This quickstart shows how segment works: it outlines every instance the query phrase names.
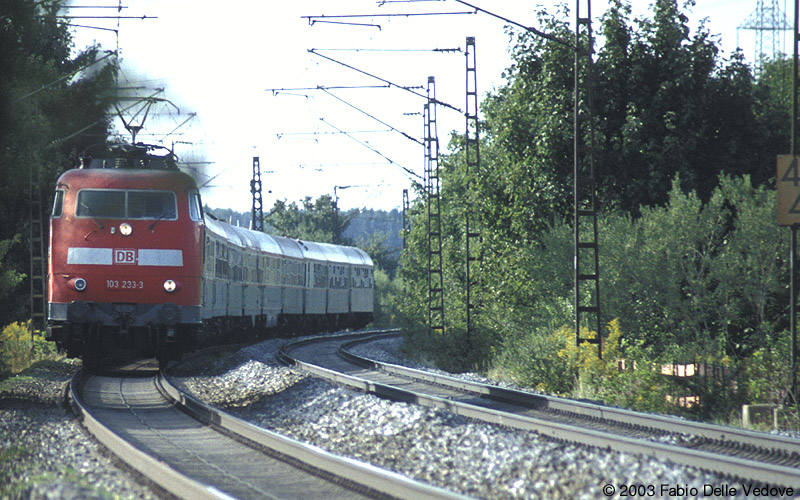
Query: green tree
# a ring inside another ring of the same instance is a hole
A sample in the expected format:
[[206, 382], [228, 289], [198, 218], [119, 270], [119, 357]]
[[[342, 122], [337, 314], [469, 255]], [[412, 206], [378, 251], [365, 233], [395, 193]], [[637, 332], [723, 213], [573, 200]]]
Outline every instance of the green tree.
[[323, 195], [315, 200], [307, 196], [299, 207], [297, 203], [287, 204], [285, 200], [277, 200], [270, 211], [265, 216], [265, 221], [272, 231], [284, 236], [318, 242], [341, 244], [350, 244], [343, 235], [351, 219], [358, 213], [355, 209], [344, 213], [337, 209], [330, 195]]
[[[622, 330], [652, 355], [746, 356], [780, 320], [781, 290], [772, 285], [782, 274], [780, 263], [756, 273], [749, 266], [777, 249], [765, 243], [753, 257], [731, 253], [732, 244], [754, 237], [778, 241], [744, 216], [751, 211], [763, 217], [768, 206], [761, 191], [774, 173], [774, 151], [785, 149], [787, 124], [784, 100], [775, 100], [781, 67], [777, 61], [757, 83], [739, 53], [720, 61], [715, 40], [702, 24], [694, 31], [676, 0], [656, 0], [652, 19], [631, 19], [630, 1], [614, 0], [600, 23], [604, 42], [597, 53], [594, 76], [596, 152], [601, 206], [601, 270], [604, 322], [619, 316]], [[482, 104], [481, 172], [465, 173], [463, 136], [453, 133], [449, 154], [442, 155], [442, 234], [445, 282], [445, 314], [447, 334], [442, 338], [426, 338], [428, 310], [427, 200], [421, 192], [412, 208], [412, 228], [402, 260], [403, 300], [400, 305], [410, 329], [420, 333], [411, 340], [426, 343], [443, 364], [473, 367], [491, 359], [508, 359], [506, 352], [527, 352], [526, 343], [553, 347], [544, 335], [572, 321], [572, 236], [571, 232], [573, 52], [569, 46], [523, 33], [513, 35], [512, 66], [506, 71], [506, 84], [489, 95]], [[478, 339], [465, 337], [464, 211], [471, 210], [481, 229], [482, 270], [476, 309]], [[573, 39], [564, 10], [558, 16], [540, 15], [542, 29], [566, 41]], [[753, 273], [753, 278], [734, 284], [736, 273]]]
[[[571, 117], [573, 84], [571, 48], [524, 32], [516, 35], [515, 44], [511, 50], [513, 63], [506, 73], [507, 85], [488, 95], [481, 107], [486, 121], [480, 125], [485, 139], [481, 152], [484, 167], [472, 185], [478, 192], [479, 210], [486, 222], [505, 239], [511, 241], [531, 238], [555, 217], [560, 218], [567, 216], [571, 203], [572, 121]], [[573, 37], [566, 23], [541, 14], [543, 30], [569, 42]]]
[[[780, 401], [789, 382], [787, 365], [788, 249], [787, 234], [774, 222], [775, 190], [753, 186], [748, 177], [722, 176], [707, 202], [703, 202], [696, 193], [682, 188], [675, 178], [666, 207], [644, 207], [639, 218], [620, 211], [603, 214], [600, 226], [602, 284], [602, 305], [609, 314], [618, 317], [619, 345], [611, 335], [605, 339], [604, 364], [618, 356], [639, 365], [639, 369], [605, 379], [563, 360], [564, 348], [575, 349], [570, 313], [570, 270], [558, 262], [572, 253], [572, 235], [566, 223], [555, 224], [540, 235], [540, 242], [525, 259], [502, 261], [519, 272], [519, 287], [529, 303], [497, 301], [492, 316], [501, 335], [494, 372], [545, 390], [599, 398], [615, 404], [630, 404], [645, 409], [664, 411], [664, 395], [687, 389], [707, 402], [697, 415], [707, 417], [713, 413], [724, 417], [744, 401]], [[702, 379], [681, 389], [650, 370], [651, 363], [695, 363], [709, 363], [726, 367], [726, 374], [719, 380]], [[651, 395], [629, 392], [638, 389]]]
[[[108, 111], [114, 97], [113, 86], [116, 67], [114, 59], [101, 52], [98, 47], [90, 47], [72, 58], [72, 42], [67, 24], [56, 16], [63, 2], [57, 1], [33, 2], [26, 0], [7, 0], [0, 7], [0, 96], [0, 216], [5, 223], [0, 226], [0, 241], [8, 241], [18, 234], [23, 236], [22, 244], [13, 246], [4, 257], [3, 266], [19, 275], [28, 272], [28, 201], [30, 176], [39, 177], [45, 201], [49, 199], [56, 177], [66, 168], [75, 164], [78, 154], [91, 144], [104, 142], [108, 134], [110, 119]], [[15, 293], [0, 307], [0, 325], [25, 318], [26, 293]]]
[[374, 274], [375, 283], [374, 292], [374, 319], [373, 323], [377, 326], [384, 327], [396, 326], [398, 319], [398, 313], [397, 302], [400, 296], [402, 284], [398, 278], [392, 279], [380, 267], [376, 267]]
[[355, 244], [369, 254], [376, 266], [386, 272], [389, 279], [393, 279], [396, 274], [398, 263], [398, 249], [391, 248], [386, 244], [387, 237], [385, 233], [379, 232], [371, 235], [369, 239], [360, 239]]
[[792, 62], [790, 57], [780, 56], [776, 60], [766, 61], [762, 67], [755, 85], [755, 95], [759, 105], [755, 110], [757, 122], [760, 128], [766, 128], [768, 133], [755, 136], [755, 143], [763, 156], [758, 162], [766, 167], [761, 170], [751, 173], [753, 183], [758, 186], [764, 184], [764, 179], [768, 179], [769, 184], [774, 173], [774, 166], [775, 154], [791, 152], [790, 138], [790, 132], [792, 97]]
[[[686, 15], [681, 11], [676, 0], [659, 0], [654, 3], [653, 20], [637, 19], [638, 29], [631, 27], [629, 2], [615, 0], [600, 23], [605, 42], [598, 54], [596, 67], [597, 89], [599, 190], [604, 204], [610, 203], [636, 215], [641, 205], [660, 205], [666, 203], [671, 181], [677, 173], [685, 186], [696, 191], [702, 200], [707, 200], [716, 185], [719, 173], [750, 176], [757, 185], [767, 182], [773, 169], [775, 149], [764, 148], [786, 143], [787, 117], [772, 112], [768, 97], [754, 88], [753, 78], [740, 53], [736, 53], [727, 61], [720, 61], [714, 39], [702, 23], [691, 36]], [[691, 8], [693, 1], [685, 2], [685, 8]]]

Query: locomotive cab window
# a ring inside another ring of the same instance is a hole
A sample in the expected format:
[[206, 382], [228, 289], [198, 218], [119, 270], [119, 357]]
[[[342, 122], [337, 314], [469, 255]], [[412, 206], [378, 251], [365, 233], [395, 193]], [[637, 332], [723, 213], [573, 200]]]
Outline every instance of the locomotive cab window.
[[54, 204], [53, 203], [52, 217], [56, 218], [61, 217], [63, 212], [64, 190], [60, 189], [55, 191]]
[[131, 218], [146, 219], [150, 218], [171, 220], [177, 218], [177, 209], [175, 201], [175, 196], [172, 192], [156, 191], [130, 191], [126, 193], [128, 198], [127, 208], [128, 212], [127, 217]]
[[78, 201], [76, 215], [82, 217], [125, 218], [125, 191], [89, 190], [81, 190], [78, 195]]
[[168, 191], [133, 190], [100, 190], [89, 189], [78, 192], [78, 204], [76, 212], [77, 217], [114, 218], [173, 220], [177, 219], [177, 205], [175, 193]]
[[199, 192], [189, 192], [189, 212], [191, 220], [196, 221], [203, 221], [203, 213], [201, 200]]

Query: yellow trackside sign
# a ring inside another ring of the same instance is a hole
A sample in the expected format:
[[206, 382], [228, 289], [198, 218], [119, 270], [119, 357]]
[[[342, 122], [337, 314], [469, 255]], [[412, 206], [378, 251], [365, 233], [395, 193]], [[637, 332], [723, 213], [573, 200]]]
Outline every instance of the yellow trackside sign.
[[779, 155], [777, 158], [777, 174], [776, 178], [777, 190], [777, 221], [779, 226], [787, 226], [800, 225], [800, 156], [786, 155]]

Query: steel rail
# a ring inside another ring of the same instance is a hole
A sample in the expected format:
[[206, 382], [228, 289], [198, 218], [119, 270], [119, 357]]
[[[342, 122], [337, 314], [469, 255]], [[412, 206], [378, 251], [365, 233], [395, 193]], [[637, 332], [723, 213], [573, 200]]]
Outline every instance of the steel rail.
[[[364, 367], [477, 394], [492, 400], [524, 406], [534, 409], [548, 409], [635, 426], [639, 426], [671, 433], [682, 433], [727, 443], [764, 448], [779, 451], [783, 453], [800, 455], [800, 440], [794, 438], [688, 420], [662, 415], [643, 413], [627, 409], [533, 393], [460, 379], [454, 377], [372, 360], [354, 354], [348, 350], [352, 346], [371, 341], [371, 338], [359, 338], [341, 345], [340, 354], [350, 361]], [[385, 332], [375, 337], [391, 337], [399, 335], [399, 332]]]
[[[277, 458], [318, 476], [332, 478], [334, 483], [348, 485], [369, 497], [390, 498], [405, 500], [419, 499], [440, 500], [466, 500], [468, 497], [433, 486], [415, 481], [399, 474], [351, 459], [334, 455], [318, 447], [298, 441], [258, 427], [201, 402], [177, 388], [162, 371], [155, 379], [155, 389], [171, 404], [194, 419], [250, 447]], [[119, 435], [94, 415], [91, 408], [81, 399], [81, 387], [90, 376], [82, 370], [71, 381], [68, 398], [76, 414], [88, 431], [104, 446], [126, 464], [163, 489], [178, 498], [207, 500], [230, 499], [235, 498], [213, 486], [194, 479], [175, 469], [163, 460], [153, 457]]]
[[[568, 424], [486, 408], [472, 404], [429, 395], [339, 372], [292, 357], [290, 352], [301, 346], [316, 342], [347, 338], [364, 341], [376, 332], [347, 335], [307, 338], [285, 344], [278, 355], [278, 359], [285, 363], [296, 366], [310, 373], [347, 386], [388, 399], [444, 409], [466, 417], [519, 429], [534, 431], [551, 439], [649, 456], [755, 482], [792, 488], [797, 492], [800, 488], [800, 470], [790, 467], [754, 461], [736, 457], [627, 437]], [[594, 412], [599, 416], [613, 415], [634, 420], [635, 412], [582, 403], [578, 405], [587, 413]], [[544, 401], [553, 408], [561, 404], [569, 408], [572, 403], [566, 401], [518, 391], [514, 391], [525, 395], [529, 401]], [[440, 383], [472, 387], [472, 383], [437, 375], [431, 377]], [[496, 395], [503, 393], [495, 387], [482, 384], [486, 392]], [[654, 420], [676, 420], [683, 424], [691, 425], [696, 423], [661, 417]], [[381, 336], [396, 334], [384, 331]], [[417, 374], [418, 370], [404, 372]]]
[[70, 381], [68, 398], [69, 403], [80, 422], [98, 441], [114, 455], [146, 478], [176, 497], [181, 499], [218, 500], [230, 500], [230, 497], [211, 486], [205, 485], [177, 471], [164, 462], [155, 458], [140, 450], [100, 422], [92, 413], [79, 396], [80, 389], [88, 375], [84, 370], [80, 370]]
[[159, 382], [169, 398], [183, 410], [202, 422], [209, 423], [239, 437], [280, 454], [307, 464], [318, 470], [360, 485], [389, 497], [405, 500], [427, 499], [432, 500], [465, 500], [469, 498], [465, 496], [423, 483], [415, 481], [396, 473], [345, 457], [332, 454], [316, 446], [298, 441], [257, 426], [203, 403], [180, 390], [161, 372], [159, 376]]

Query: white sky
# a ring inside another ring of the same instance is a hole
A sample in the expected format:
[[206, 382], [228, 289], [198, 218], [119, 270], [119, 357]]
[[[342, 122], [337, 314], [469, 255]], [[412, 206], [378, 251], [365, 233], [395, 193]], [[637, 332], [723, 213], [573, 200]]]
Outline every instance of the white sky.
[[[471, 9], [452, 0], [397, 2], [369, 0], [301, 0], [282, 2], [239, 0], [225, 2], [198, 0], [122, 0], [122, 15], [154, 18], [120, 20], [118, 32], [76, 27], [76, 48], [80, 49], [95, 40], [108, 50], [119, 46], [124, 64], [119, 86], [143, 86], [142, 96], [164, 87], [159, 95], [178, 106], [154, 105], [137, 140], [173, 146], [181, 159], [210, 162], [196, 167], [204, 201], [212, 207], [249, 211], [251, 207], [252, 156], [260, 156], [265, 210], [277, 199], [294, 201], [337, 191], [341, 209], [361, 207], [390, 210], [401, 206], [403, 190], [412, 184], [400, 166], [423, 175], [423, 147], [319, 90], [271, 93], [265, 89], [348, 85], [384, 85], [379, 81], [309, 53], [308, 49], [363, 49], [359, 51], [326, 51], [321, 53], [399, 85], [423, 87], [415, 91], [424, 95], [428, 75], [436, 78], [436, 98], [464, 110], [465, 101], [465, 59], [462, 53], [430, 52], [435, 48], [464, 48], [467, 35], [476, 37], [478, 91], [482, 94], [502, 84], [501, 72], [510, 62], [504, 23], [485, 14], [349, 19], [343, 21], [381, 25], [377, 27], [310, 22], [300, 16], [410, 12], [465, 12]], [[422, 139], [424, 99], [399, 89], [347, 89], [332, 91], [338, 97], [415, 138]], [[710, 32], [721, 34], [724, 52], [729, 55], [737, 45], [737, 28], [755, 9], [757, 0], [697, 0], [689, 24], [696, 28], [698, 19], [708, 17]], [[555, 13], [557, 1], [527, 2], [520, 0], [471, 0], [473, 4], [526, 25], [537, 26], [535, 12], [543, 7]], [[439, 106], [437, 112], [439, 137], [444, 151], [451, 129], [463, 133], [464, 115]], [[738, 41], [749, 60], [754, 52], [753, 31], [740, 31]], [[117, 29], [117, 20], [75, 19], [72, 24]], [[67, 14], [84, 16], [115, 15], [117, 9], [70, 9]], [[607, 4], [605, 0], [594, 0], [591, 6], [595, 30]], [[73, 0], [72, 6], [117, 6], [114, 0]], [[650, 15], [649, 2], [634, 1], [634, 15]], [[192, 112], [196, 115], [170, 135]], [[777, 0], [783, 10], [787, 0]], [[355, 140], [379, 151], [381, 156]], [[574, 0], [566, 2], [574, 10]]]

